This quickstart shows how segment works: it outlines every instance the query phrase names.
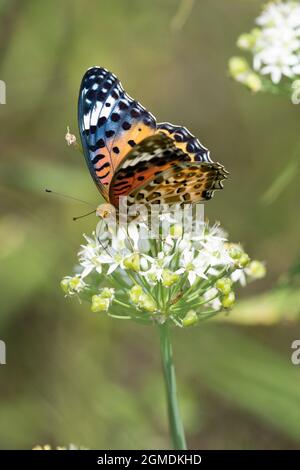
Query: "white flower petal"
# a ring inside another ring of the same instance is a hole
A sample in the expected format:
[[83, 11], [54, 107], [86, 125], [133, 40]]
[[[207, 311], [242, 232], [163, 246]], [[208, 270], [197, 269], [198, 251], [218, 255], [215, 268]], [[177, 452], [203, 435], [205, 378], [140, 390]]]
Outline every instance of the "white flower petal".
[[115, 271], [118, 267], [118, 264], [116, 263], [112, 263], [114, 264], [111, 264], [107, 271], [107, 275], [109, 275]]
[[195, 283], [196, 279], [196, 277], [197, 277], [195, 272], [193, 271], [189, 271], [188, 274], [188, 278], [190, 285], [193, 285]]

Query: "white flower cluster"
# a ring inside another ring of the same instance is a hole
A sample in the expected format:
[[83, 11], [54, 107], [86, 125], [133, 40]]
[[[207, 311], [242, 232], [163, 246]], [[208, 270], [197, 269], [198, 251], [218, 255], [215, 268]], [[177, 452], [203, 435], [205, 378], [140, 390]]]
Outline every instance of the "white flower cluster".
[[232, 288], [234, 283], [239, 281], [243, 286], [249, 277], [253, 279], [263, 277], [265, 273], [265, 267], [258, 261], [250, 261], [249, 257], [239, 245], [228, 243], [226, 235], [218, 225], [210, 227], [205, 223], [200, 224], [196, 237], [190, 230], [184, 231], [183, 226], [177, 223], [170, 226], [169, 234], [153, 238], [146, 224], [131, 222], [126, 228], [119, 226], [115, 231], [102, 220], [92, 237], [85, 236], [86, 244], [82, 246], [79, 255], [79, 265], [76, 276], [65, 277], [61, 284], [66, 295], [76, 295], [91, 302], [91, 309], [95, 312], [104, 311], [113, 317], [142, 321], [147, 323], [155, 321], [164, 322], [169, 319], [179, 326], [188, 326], [210, 316], [223, 309], [228, 309], [233, 305], [235, 298]]
[[272, 86], [277, 85], [286, 77], [290, 81], [289, 86], [289, 93], [293, 82], [300, 76], [300, 1], [278, 1], [266, 4], [261, 14], [256, 20], [257, 27], [249, 33], [242, 34], [237, 41], [237, 45], [242, 49], [250, 51], [253, 56], [253, 71], [244, 58], [238, 57], [232, 58], [229, 63], [229, 69], [232, 76], [237, 80], [245, 84], [253, 91], [263, 90], [277, 92]]
[[276, 84], [280, 82], [282, 76], [292, 78], [300, 74], [300, 3], [296, 1], [272, 3], [267, 5], [261, 15], [257, 18], [256, 22], [260, 27], [260, 34], [258, 33], [253, 48], [254, 58], [253, 63], [254, 69], [265, 75], [270, 75], [272, 81]]

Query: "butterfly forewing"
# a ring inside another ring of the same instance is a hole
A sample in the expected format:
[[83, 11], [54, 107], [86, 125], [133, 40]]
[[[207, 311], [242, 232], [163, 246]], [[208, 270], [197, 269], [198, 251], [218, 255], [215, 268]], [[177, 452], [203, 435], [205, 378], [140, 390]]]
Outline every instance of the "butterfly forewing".
[[91, 174], [102, 195], [108, 200], [108, 186], [117, 167], [134, 146], [156, 131], [156, 123], [154, 117], [125, 92], [120, 82], [115, 75], [103, 68], [93, 67], [87, 71], [82, 80], [79, 96], [78, 115], [80, 135], [85, 156]]

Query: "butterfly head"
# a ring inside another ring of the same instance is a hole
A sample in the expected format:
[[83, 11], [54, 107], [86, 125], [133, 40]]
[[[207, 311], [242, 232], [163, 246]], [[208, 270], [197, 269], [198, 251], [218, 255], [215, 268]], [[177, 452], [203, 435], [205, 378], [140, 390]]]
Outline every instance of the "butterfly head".
[[111, 204], [107, 203], [104, 203], [97, 207], [96, 211], [96, 215], [101, 218], [103, 219], [107, 219], [112, 216], [114, 216], [116, 212], [116, 208]]

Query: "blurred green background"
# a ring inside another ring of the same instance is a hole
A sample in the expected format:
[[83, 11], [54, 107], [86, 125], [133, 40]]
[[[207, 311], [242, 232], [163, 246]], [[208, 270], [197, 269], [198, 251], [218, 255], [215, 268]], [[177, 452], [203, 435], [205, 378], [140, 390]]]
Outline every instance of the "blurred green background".
[[273, 204], [265, 204], [263, 195], [288, 162], [299, 139], [299, 109], [286, 99], [267, 95], [252, 95], [229, 78], [226, 70], [229, 57], [238, 53], [234, 42], [241, 32], [250, 30], [262, 4], [254, 0], [103, 0], [75, 1], [0, 0], [0, 77], [7, 85], [7, 105], [0, 105], [1, 132], [0, 219], [0, 259], [1, 293], [0, 338], [7, 344], [7, 365], [0, 366], [0, 448], [30, 448], [37, 444], [63, 445], [71, 442], [91, 448], [122, 449], [169, 448], [169, 441], [159, 354], [158, 333], [155, 329], [128, 322], [123, 323], [90, 312], [88, 306], [65, 298], [59, 287], [60, 278], [72, 271], [83, 233], [91, 233], [96, 222], [93, 216], [74, 223], [71, 218], [87, 210], [83, 204], [43, 193], [45, 187], [99, 204], [100, 199], [80, 152], [66, 146], [64, 139], [67, 124], [76, 133], [77, 96], [82, 74], [91, 65], [103, 65], [120, 77], [125, 88], [160, 120], [185, 125], [211, 150], [212, 159], [223, 163], [231, 173], [224, 190], [206, 205], [206, 214], [212, 222], [218, 219], [234, 241], [241, 241], [252, 256], [267, 262], [268, 274], [263, 281], [252, 284], [241, 292], [239, 302], [229, 319], [204, 324], [194, 329], [174, 332], [175, 357], [180, 394], [189, 447], [195, 449], [298, 449], [300, 438], [300, 366], [291, 365], [291, 342], [300, 337], [300, 327], [297, 322], [300, 298], [299, 283], [299, 201], [298, 174]]

